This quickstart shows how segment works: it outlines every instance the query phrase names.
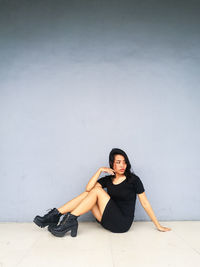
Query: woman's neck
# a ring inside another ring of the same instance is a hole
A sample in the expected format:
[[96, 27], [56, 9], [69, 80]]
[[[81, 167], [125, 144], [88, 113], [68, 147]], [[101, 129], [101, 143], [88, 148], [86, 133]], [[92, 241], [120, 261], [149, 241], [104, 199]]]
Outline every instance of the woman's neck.
[[126, 176], [123, 174], [117, 174], [116, 172], [115, 177], [117, 179], [125, 178]]

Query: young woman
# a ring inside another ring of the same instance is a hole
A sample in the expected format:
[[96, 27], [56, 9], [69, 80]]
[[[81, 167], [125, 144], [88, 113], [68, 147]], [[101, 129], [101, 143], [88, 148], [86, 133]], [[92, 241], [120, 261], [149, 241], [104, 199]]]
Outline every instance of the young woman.
[[[128, 157], [124, 151], [114, 147], [109, 154], [109, 162], [110, 168], [101, 166], [88, 183], [85, 191], [59, 208], [54, 208], [44, 216], [36, 216], [33, 221], [40, 227], [44, 227], [48, 225], [49, 232], [58, 237], [62, 237], [69, 231], [71, 231], [71, 236], [73, 237], [77, 236], [78, 224], [77, 218], [81, 215], [91, 210], [97, 222], [101, 224], [106, 229], [115, 233], [120, 233], [127, 232], [131, 227], [134, 217], [136, 198], [137, 195], [141, 204], [159, 231], [163, 231], [163, 232], [171, 230], [170, 228], [164, 227], [159, 224], [149, 202], [148, 202], [143, 184], [140, 178], [135, 173], [131, 171], [131, 166]], [[100, 172], [105, 172], [109, 174], [99, 179]], [[59, 224], [58, 223], [62, 214], [65, 214]], [[107, 192], [103, 189], [103, 188], [107, 188]]]

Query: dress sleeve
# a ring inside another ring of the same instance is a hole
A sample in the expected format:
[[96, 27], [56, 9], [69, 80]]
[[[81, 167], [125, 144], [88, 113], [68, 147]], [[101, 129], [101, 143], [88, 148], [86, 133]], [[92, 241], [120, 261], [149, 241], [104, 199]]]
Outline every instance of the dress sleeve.
[[107, 183], [109, 179], [110, 175], [106, 175], [108, 176], [105, 176], [97, 180], [97, 182], [101, 184], [103, 188], [107, 187]]
[[144, 192], [145, 191], [144, 186], [140, 178], [139, 178], [136, 174], [134, 180], [134, 184], [135, 192], [138, 194], [140, 194]]

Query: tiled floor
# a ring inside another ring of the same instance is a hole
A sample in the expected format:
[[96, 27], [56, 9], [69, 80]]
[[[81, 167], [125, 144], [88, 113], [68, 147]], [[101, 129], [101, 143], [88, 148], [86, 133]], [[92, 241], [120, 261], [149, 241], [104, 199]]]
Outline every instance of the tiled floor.
[[160, 222], [162, 226], [170, 227], [173, 230], [166, 232], [161, 232], [157, 230], [152, 222], [144, 222], [134, 221], [129, 231], [125, 233], [111, 233], [96, 222], [79, 222], [78, 235], [72, 238], [69, 231], [64, 237], [60, 238], [54, 236], [48, 232], [47, 228], [40, 228], [33, 223], [0, 223], [0, 267], [16, 266], [23, 267], [49, 267], [53, 266], [82, 267], [129, 267], [133, 266], [142, 267], [153, 267], [157, 266], [162, 267], [179, 267], [200, 266], [200, 221], [180, 221]]

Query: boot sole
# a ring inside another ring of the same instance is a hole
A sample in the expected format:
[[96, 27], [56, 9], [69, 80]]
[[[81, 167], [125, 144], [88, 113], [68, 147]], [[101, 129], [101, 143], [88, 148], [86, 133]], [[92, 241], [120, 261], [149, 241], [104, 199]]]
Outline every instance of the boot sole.
[[54, 231], [52, 228], [50, 232], [55, 236], [58, 237], [63, 237], [67, 232], [71, 230], [71, 235], [72, 237], [76, 237], [77, 236], [78, 226], [74, 226], [74, 227], [71, 228], [71, 227], [61, 232], [54, 232]]
[[58, 224], [52, 223], [47, 223], [43, 224], [39, 221], [36, 219], [33, 220], [33, 221], [35, 224], [41, 228], [43, 228], [49, 225], [51, 226], [55, 226]]

